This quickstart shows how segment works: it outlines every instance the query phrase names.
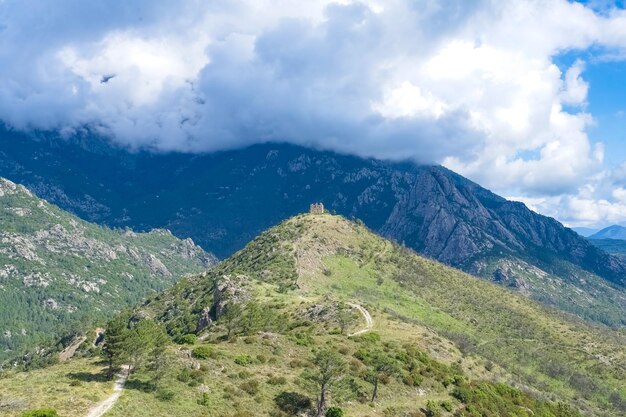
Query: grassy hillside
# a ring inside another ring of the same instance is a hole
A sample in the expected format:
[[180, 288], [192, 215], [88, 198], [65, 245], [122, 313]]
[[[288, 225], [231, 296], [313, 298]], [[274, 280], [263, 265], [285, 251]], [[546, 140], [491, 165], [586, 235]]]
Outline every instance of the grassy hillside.
[[183, 274], [201, 271], [215, 259], [188, 240], [182, 241], [163, 230], [137, 234], [130, 231], [114, 230], [87, 223], [34, 196], [26, 188], [0, 178], [0, 360], [37, 344], [49, 343], [50, 338], [82, 328], [95, 320], [107, 318], [117, 310], [140, 301], [151, 293], [168, 287]]
[[[472, 272], [476, 275], [513, 290], [518, 291], [525, 296], [539, 302], [579, 316], [584, 319], [619, 329], [626, 326], [626, 293], [624, 289], [608, 281], [573, 264], [549, 255], [544, 263], [536, 262], [534, 264], [513, 255], [503, 256], [486, 257], [476, 264]], [[596, 245], [610, 253], [615, 253], [607, 248]], [[551, 270], [556, 272], [547, 272]]]
[[[133, 313], [128, 326], [133, 329], [138, 321], [152, 320], [161, 323], [175, 342], [164, 351], [165, 372], [158, 380], [149, 360], [132, 375], [121, 398], [107, 416], [155, 415], [241, 416], [297, 416], [294, 407], [313, 409], [319, 393], [320, 356], [332, 351], [343, 366], [337, 378], [332, 381], [328, 405], [339, 406], [350, 416], [529, 416], [560, 417], [584, 415], [617, 416], [626, 413], [626, 377], [624, 344], [626, 335], [600, 327], [592, 327], [578, 319], [545, 308], [519, 295], [419, 256], [369, 232], [364, 226], [330, 215], [301, 215], [286, 221], [264, 233], [232, 257], [207, 272], [179, 281], [174, 287], [153, 298]], [[20, 376], [11, 374], [0, 380], [0, 402], [22, 405], [10, 408], [12, 415], [46, 404], [56, 407], [65, 416], [82, 415], [56, 394], [29, 400], [20, 395]], [[75, 384], [69, 372], [61, 379], [67, 390], [93, 388], [94, 404], [102, 395], [99, 386], [88, 381], [99, 379], [106, 365], [95, 358], [71, 361], [87, 369]], [[358, 306], [372, 314], [373, 328], [369, 329]], [[62, 375], [64, 364], [49, 369]], [[83, 346], [81, 355], [89, 357], [90, 348]], [[371, 398], [378, 380], [378, 396]]]

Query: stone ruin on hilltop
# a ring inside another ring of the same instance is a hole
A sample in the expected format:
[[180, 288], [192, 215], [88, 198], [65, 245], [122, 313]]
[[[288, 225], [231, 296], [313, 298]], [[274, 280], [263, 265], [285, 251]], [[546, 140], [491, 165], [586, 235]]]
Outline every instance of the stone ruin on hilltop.
[[312, 203], [310, 206], [310, 213], [313, 214], [324, 214], [325, 211], [323, 203]]

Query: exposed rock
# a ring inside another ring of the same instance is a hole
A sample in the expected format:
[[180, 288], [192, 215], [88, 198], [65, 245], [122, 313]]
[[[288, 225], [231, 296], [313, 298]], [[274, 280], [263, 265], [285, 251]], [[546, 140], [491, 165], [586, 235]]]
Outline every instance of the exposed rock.
[[17, 216], [20, 217], [24, 217], [30, 215], [31, 213], [30, 209], [26, 208], [18, 207], [11, 207], [6, 209], [9, 211], [13, 213]]
[[213, 296], [213, 305], [211, 309], [213, 313], [213, 319], [218, 321], [225, 307], [229, 303], [243, 303], [249, 299], [250, 297], [249, 291], [245, 288], [245, 282], [250, 278], [244, 275], [238, 275], [234, 276], [230, 275], [224, 275], [214, 283]]
[[147, 254], [144, 260], [145, 265], [153, 272], [165, 276], [172, 276], [171, 272], [167, 268], [160, 259], [155, 256], [156, 255], [149, 253], [151, 254]]
[[51, 278], [49, 273], [34, 272], [36, 273], [30, 273], [23, 276], [23, 284], [27, 287], [42, 287], [44, 288], [49, 286], [51, 282]]
[[199, 332], [204, 329], [208, 327], [209, 327], [212, 322], [212, 320], [210, 316], [210, 309], [209, 307], [205, 307], [201, 312], [199, 316], [197, 325], [196, 332]]
[[528, 294], [530, 289], [530, 285], [521, 277], [517, 275], [509, 268], [498, 267], [493, 274], [494, 281], [502, 285], [517, 289], [524, 293]]
[[44, 306], [47, 308], [54, 310], [58, 309], [58, 304], [54, 299], [50, 298], [46, 300], [45, 299]]
[[4, 279], [16, 276], [19, 273], [17, 269], [14, 265], [10, 264], [5, 264], [0, 270], [0, 278]]

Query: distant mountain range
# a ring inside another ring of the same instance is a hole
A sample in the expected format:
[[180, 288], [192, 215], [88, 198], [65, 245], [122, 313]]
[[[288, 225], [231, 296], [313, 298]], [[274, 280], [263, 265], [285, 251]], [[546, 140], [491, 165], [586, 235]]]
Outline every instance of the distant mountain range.
[[0, 173], [31, 188], [37, 194], [86, 219], [111, 226], [147, 230], [157, 227], [167, 228], [180, 238], [190, 237], [205, 249], [223, 258], [232, 254], [261, 231], [292, 215], [306, 211], [311, 202], [320, 201], [329, 209], [345, 216], [360, 219], [371, 229], [430, 257], [517, 290], [543, 302], [610, 325], [626, 324], [626, 263], [618, 257], [609, 255], [555, 220], [533, 212], [521, 203], [511, 202], [440, 166], [420, 166], [410, 162], [396, 163], [354, 157], [283, 144], [264, 144], [238, 150], [203, 155], [127, 152], [92, 137], [65, 139], [44, 137], [33, 140], [5, 130], [0, 138]]
[[612, 225], [601, 230], [587, 237], [590, 239], [611, 239], [626, 240], [626, 227], [621, 226], [617, 225]]
[[593, 235], [593, 234], [598, 232], [598, 229], [591, 228], [585, 227], [572, 227], [571, 229], [573, 230], [580, 235], [584, 237], [587, 237]]

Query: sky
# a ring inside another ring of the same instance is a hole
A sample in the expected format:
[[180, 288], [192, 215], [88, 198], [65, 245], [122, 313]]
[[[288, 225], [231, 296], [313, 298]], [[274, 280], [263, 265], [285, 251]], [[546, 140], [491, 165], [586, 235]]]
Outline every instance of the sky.
[[626, 81], [626, 13], [623, 2], [547, 0], [306, 0], [182, 0], [175, 2], [159, 0], [0, 0], [0, 121], [16, 130], [58, 130], [63, 137], [89, 130], [127, 148], [156, 151], [212, 152], [262, 142], [283, 141], [367, 157], [441, 164], [506, 197], [522, 201], [536, 211], [554, 217], [568, 225], [597, 227], [626, 222]]

